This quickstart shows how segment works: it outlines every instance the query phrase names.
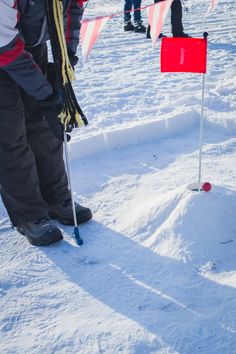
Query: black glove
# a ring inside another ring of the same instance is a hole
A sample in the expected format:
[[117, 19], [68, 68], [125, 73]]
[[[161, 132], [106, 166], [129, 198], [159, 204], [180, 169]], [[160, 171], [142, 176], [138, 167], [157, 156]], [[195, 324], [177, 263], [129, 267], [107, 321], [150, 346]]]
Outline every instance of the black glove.
[[48, 124], [54, 133], [57, 138], [62, 141], [64, 140], [64, 128], [58, 117], [62, 111], [63, 107], [63, 104], [59, 95], [58, 94], [54, 94], [43, 100], [39, 101], [40, 109], [41, 107], [42, 114], [45, 118]]
[[74, 53], [69, 49], [67, 49], [69, 60], [72, 67], [74, 70], [74, 68], [77, 64], [79, 59], [78, 56], [74, 55], [76, 54]]
[[63, 103], [59, 95], [60, 94], [54, 93], [53, 94], [47, 97], [46, 99], [39, 101], [40, 107], [42, 111], [43, 115], [47, 116], [50, 115], [58, 116], [61, 112], [63, 109]]

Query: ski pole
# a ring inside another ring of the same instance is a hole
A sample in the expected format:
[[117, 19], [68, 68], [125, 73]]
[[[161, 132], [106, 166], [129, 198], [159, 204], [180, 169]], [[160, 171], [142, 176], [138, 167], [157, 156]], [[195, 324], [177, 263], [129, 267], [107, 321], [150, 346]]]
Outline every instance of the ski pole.
[[75, 205], [74, 201], [74, 197], [72, 189], [71, 175], [69, 165], [69, 159], [68, 148], [67, 135], [65, 131], [64, 133], [64, 141], [65, 159], [67, 172], [68, 176], [68, 180], [71, 196], [72, 208], [73, 212], [74, 228], [74, 233], [73, 233], [77, 244], [80, 245], [84, 244], [83, 243], [83, 241], [81, 237], [80, 236], [77, 220]]
[[190, 10], [189, 7], [186, 6], [185, 1], [181, 0], [182, 3], [184, 7], [184, 9], [186, 12], [187, 14]]

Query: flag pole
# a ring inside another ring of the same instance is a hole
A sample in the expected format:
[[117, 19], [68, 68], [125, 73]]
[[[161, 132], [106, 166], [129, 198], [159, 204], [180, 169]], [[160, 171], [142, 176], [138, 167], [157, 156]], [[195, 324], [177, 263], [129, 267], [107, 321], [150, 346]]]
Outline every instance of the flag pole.
[[204, 103], [205, 85], [205, 74], [202, 74], [202, 91], [201, 108], [201, 112], [200, 125], [199, 144], [199, 160], [198, 179], [198, 191], [202, 190], [201, 189], [201, 181], [202, 163], [202, 151], [204, 131]]
[[[202, 165], [202, 149], [203, 145], [204, 129], [204, 105], [205, 87], [205, 73], [203, 73], [202, 76], [202, 90], [201, 109], [200, 127], [199, 142], [199, 160], [198, 179], [198, 191], [202, 190], [201, 189], [201, 183]], [[208, 33], [204, 32], [203, 35], [204, 39], [207, 40]]]

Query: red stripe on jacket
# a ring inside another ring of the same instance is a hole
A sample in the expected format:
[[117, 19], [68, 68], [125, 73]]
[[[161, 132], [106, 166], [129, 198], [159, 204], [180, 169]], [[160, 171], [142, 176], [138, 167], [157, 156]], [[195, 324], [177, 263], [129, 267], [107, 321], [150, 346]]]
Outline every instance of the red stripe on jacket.
[[69, 42], [70, 37], [71, 23], [71, 12], [72, 2], [71, 0], [67, 13], [67, 19], [68, 17], [67, 22], [66, 37], [66, 42]]
[[6, 66], [15, 60], [23, 53], [24, 49], [24, 42], [22, 39], [18, 38], [17, 38], [14, 46], [13, 49], [7, 51], [1, 54], [0, 55], [0, 67]]

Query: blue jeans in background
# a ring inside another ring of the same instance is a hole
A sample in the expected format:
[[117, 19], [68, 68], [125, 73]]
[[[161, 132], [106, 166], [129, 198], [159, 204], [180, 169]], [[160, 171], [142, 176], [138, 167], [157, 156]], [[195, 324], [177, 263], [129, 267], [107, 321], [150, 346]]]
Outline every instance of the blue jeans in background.
[[[124, 10], [125, 14], [124, 15], [124, 22], [126, 23], [131, 21], [131, 13], [129, 12], [125, 12], [125, 11], [129, 11], [135, 9], [137, 9], [141, 7], [141, 0], [125, 0]], [[133, 14], [134, 19], [134, 23], [140, 23], [141, 21], [141, 10], [135, 10]]]

